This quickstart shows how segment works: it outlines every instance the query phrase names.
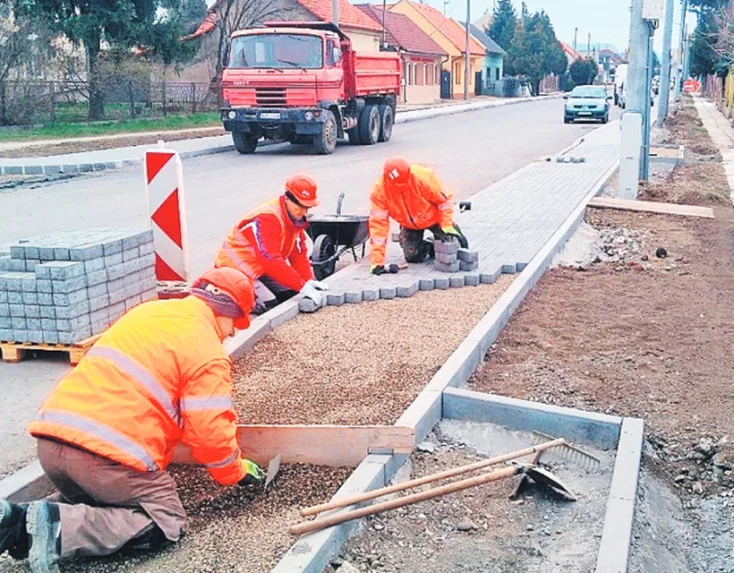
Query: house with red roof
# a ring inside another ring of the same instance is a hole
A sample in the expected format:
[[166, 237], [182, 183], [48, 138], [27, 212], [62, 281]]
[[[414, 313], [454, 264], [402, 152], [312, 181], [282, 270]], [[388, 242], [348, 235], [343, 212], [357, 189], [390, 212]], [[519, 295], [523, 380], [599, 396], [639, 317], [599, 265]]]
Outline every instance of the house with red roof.
[[[455, 21], [445, 17], [440, 11], [430, 6], [411, 0], [399, 0], [396, 4], [390, 5], [389, 10], [406, 16], [443, 49], [447, 52], [448, 56], [444, 61], [442, 67], [442, 98], [462, 98], [464, 93], [464, 84], [466, 45], [466, 30]], [[476, 92], [476, 73], [483, 69], [487, 49], [470, 34], [469, 41], [469, 93], [472, 97]]]
[[403, 66], [403, 87], [401, 95], [402, 103], [413, 104], [431, 103], [440, 99], [441, 71], [443, 61], [448, 58], [448, 53], [406, 16], [398, 13], [387, 11], [383, 12], [382, 7], [366, 4], [356, 6], [382, 27], [383, 20], [385, 27], [384, 44], [383, 49], [394, 50], [400, 54]]

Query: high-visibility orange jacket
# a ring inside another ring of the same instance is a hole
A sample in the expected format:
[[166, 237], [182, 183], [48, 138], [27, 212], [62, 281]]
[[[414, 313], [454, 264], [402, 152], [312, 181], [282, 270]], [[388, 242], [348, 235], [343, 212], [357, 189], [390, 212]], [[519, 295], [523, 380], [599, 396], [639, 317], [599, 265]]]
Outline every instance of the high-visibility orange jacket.
[[241, 270], [253, 281], [265, 275], [291, 290], [300, 291], [306, 282], [314, 278], [313, 270], [308, 259], [305, 230], [308, 226], [307, 222], [294, 221], [286, 210], [285, 199], [281, 196], [268, 201], [246, 214], [229, 233], [217, 255], [215, 263], [216, 267], [230, 266]]
[[410, 181], [404, 186], [386, 185], [381, 175], [374, 184], [371, 193], [371, 209], [369, 219], [369, 226], [371, 249], [371, 265], [384, 265], [386, 246], [390, 228], [389, 217], [395, 219], [401, 226], [412, 229], [427, 229], [437, 224], [442, 227], [453, 226], [453, 194], [440, 180], [433, 170], [415, 164], [411, 168]]
[[246, 474], [241, 463], [242, 455], [236, 439], [236, 415], [232, 402], [231, 362], [221, 342], [220, 331], [212, 310], [202, 301], [190, 295], [184, 299], [147, 302], [135, 307], [104, 333], [72, 372], [62, 379], [42, 406], [39, 419], [30, 424], [29, 431], [33, 436], [55, 438], [140, 471], [162, 470], [169, 464], [175, 445], [181, 442], [190, 448], [195, 459], [206, 467], [215, 480], [226, 485], [238, 483]]

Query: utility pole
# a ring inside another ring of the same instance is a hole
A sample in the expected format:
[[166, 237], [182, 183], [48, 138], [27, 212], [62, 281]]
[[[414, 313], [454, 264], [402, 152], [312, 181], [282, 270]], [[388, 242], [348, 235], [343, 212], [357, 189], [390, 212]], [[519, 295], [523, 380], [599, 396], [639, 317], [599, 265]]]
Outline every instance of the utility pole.
[[576, 53], [577, 50], [578, 30], [578, 27], [575, 27], [574, 39], [573, 48]]
[[465, 59], [464, 82], [464, 100], [469, 100], [470, 70], [470, 4], [471, 0], [466, 0], [466, 26], [465, 49]]
[[332, 0], [333, 20], [334, 25], [338, 27], [339, 23], [339, 0]]
[[657, 126], [662, 127], [668, 114], [670, 94], [671, 49], [672, 45], [672, 37], [674, 4], [674, 0], [666, 0], [665, 13], [665, 19], [663, 35], [663, 47], [661, 67], [661, 73], [659, 95], [660, 93], [657, 117]]
[[591, 33], [588, 34], [587, 51], [587, 58], [591, 57]]
[[387, 48], [387, 31], [385, 28], [385, 20], [387, 12], [387, 0], [382, 0], [382, 47], [383, 49]]
[[688, 0], [683, 0], [681, 15], [680, 30], [680, 38], [679, 42], [680, 52], [679, 72], [676, 74], [675, 91], [675, 100], [677, 103], [680, 99], [681, 91], [681, 85], [683, 80], [682, 76], [684, 72], [684, 62], [686, 51], [686, 24], [688, 5]]

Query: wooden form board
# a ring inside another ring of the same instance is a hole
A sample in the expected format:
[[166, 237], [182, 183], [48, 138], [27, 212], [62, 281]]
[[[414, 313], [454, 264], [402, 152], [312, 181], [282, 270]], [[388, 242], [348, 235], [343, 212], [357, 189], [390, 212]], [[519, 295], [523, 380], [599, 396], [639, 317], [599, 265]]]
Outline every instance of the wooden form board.
[[[356, 467], [370, 453], [411, 453], [415, 444], [415, 433], [413, 428], [396, 426], [349, 426], [327, 425], [238, 425], [237, 439], [244, 456], [262, 465], [266, 465], [275, 455], [280, 454], [282, 464], [302, 463], [335, 467]], [[180, 446], [175, 453], [173, 463], [196, 464], [188, 448]]]
[[602, 197], [596, 197], [588, 203], [588, 207], [601, 208], [607, 208], [634, 211], [695, 217], [710, 218], [714, 218], [713, 208], [690, 205], [683, 205], [668, 203], [642, 201], [612, 198]]

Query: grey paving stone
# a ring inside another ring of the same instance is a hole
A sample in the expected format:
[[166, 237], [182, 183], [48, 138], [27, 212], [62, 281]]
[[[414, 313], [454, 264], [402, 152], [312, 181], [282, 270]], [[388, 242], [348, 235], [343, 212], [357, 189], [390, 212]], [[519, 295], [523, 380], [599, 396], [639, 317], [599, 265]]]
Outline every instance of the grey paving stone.
[[338, 293], [340, 292], [329, 292], [326, 296], [326, 304], [329, 306], [340, 306], [344, 304], [346, 296], [344, 292]]
[[122, 251], [123, 258], [123, 262], [131, 261], [140, 257], [138, 246], [133, 248]]
[[478, 256], [478, 252], [467, 249], [459, 249], [457, 253], [458, 259], [463, 262], [468, 263], [478, 263], [479, 258]]
[[478, 269], [478, 262], [476, 262], [468, 263], [464, 261], [460, 261], [460, 270], [465, 272], [469, 272], [474, 271]]
[[516, 265], [515, 263], [510, 263], [512, 264], [507, 263], [509, 264], [503, 264], [502, 267], [502, 273], [505, 274], [514, 274], [517, 272]]
[[125, 304], [126, 310], [129, 310], [140, 304], [141, 304], [142, 300], [139, 294], [137, 294], [125, 300]]
[[419, 281], [419, 290], [423, 291], [427, 291], [434, 290], [435, 286], [435, 280], [432, 278], [421, 278]]
[[8, 303], [8, 291], [2, 290], [0, 290], [0, 304], [7, 303]]
[[63, 165], [62, 168], [64, 173], [75, 173], [79, 172], [79, 166], [75, 164], [73, 165], [69, 164], [67, 165]]
[[379, 299], [392, 299], [396, 298], [396, 287], [392, 286], [388, 286], [379, 288]]
[[28, 331], [24, 329], [12, 329], [12, 335], [11, 340], [18, 342], [31, 342], [28, 338]]
[[108, 269], [117, 265], [121, 265], [123, 263], [122, 252], [110, 255], [104, 257], [104, 266]]
[[108, 269], [99, 269], [101, 270], [91, 272], [86, 275], [87, 279], [86, 279], [88, 287], [92, 287], [102, 285], [107, 292]]
[[121, 253], [123, 249], [123, 239], [114, 239], [116, 240], [106, 241], [102, 243], [103, 256], [107, 256], [115, 254]]
[[454, 242], [448, 242], [434, 241], [434, 249], [436, 254], [441, 253], [450, 255], [457, 254], [459, 247], [458, 243]]
[[444, 264], [449, 265], [456, 263], [458, 259], [457, 254], [449, 254], [437, 252], [435, 254], [435, 260]]
[[363, 294], [361, 290], [357, 291], [349, 291], [345, 292], [345, 302], [349, 304], [353, 304], [362, 302], [363, 298]]
[[52, 280], [52, 288], [54, 294], [67, 294], [76, 292], [86, 288], [87, 284], [86, 275], [82, 275], [64, 280]]
[[39, 175], [43, 174], [43, 166], [25, 166], [24, 169], [24, 174], [27, 175]]
[[396, 293], [397, 297], [404, 298], [409, 297], [418, 292], [419, 288], [419, 280], [414, 280], [406, 285], [396, 287]]
[[363, 290], [363, 301], [375, 301], [380, 299], [380, 293], [379, 289], [372, 288], [368, 288]]
[[463, 287], [465, 285], [465, 281], [464, 276], [452, 276], [449, 280], [450, 287], [453, 288]]
[[56, 307], [52, 306], [40, 305], [39, 308], [40, 317], [43, 319], [56, 319]]
[[105, 263], [104, 257], [100, 257], [88, 260], [83, 262], [84, 272], [87, 274], [104, 269]]
[[40, 306], [36, 304], [24, 304], [24, 313], [27, 318], [32, 318], [36, 319], [41, 317], [40, 312]]
[[310, 299], [304, 298], [299, 301], [299, 311], [303, 313], [312, 313], [317, 311], [320, 307], [316, 305], [316, 303]]
[[48, 279], [36, 279], [36, 291], [39, 293], [47, 293], [49, 294], [53, 292], [52, 280]]
[[10, 329], [0, 328], [0, 341], [11, 341], [12, 337], [13, 337], [12, 330]]
[[49, 344], [59, 344], [59, 335], [58, 331], [54, 330], [44, 330], [42, 333], [43, 342]]
[[466, 286], [477, 286], [480, 282], [480, 278], [479, 274], [467, 274], [464, 279], [464, 282]]
[[0, 314], [0, 329], [6, 330], [12, 328], [12, 322], [11, 317], [7, 316], [1, 316]]
[[61, 281], [82, 276], [84, 273], [84, 264], [80, 262], [63, 261], [56, 259], [58, 260], [41, 266], [46, 267], [49, 269], [51, 279], [54, 281], [59, 280]]
[[41, 318], [41, 322], [42, 330], [47, 331], [56, 331], [56, 319], [54, 318]]
[[26, 272], [31, 272], [35, 273], [35, 270], [36, 266], [40, 264], [40, 260], [32, 259], [25, 259], [25, 262], [23, 270]]
[[102, 244], [95, 244], [82, 247], [78, 247], [69, 249], [70, 256], [70, 260], [75, 261], [85, 261], [97, 258], [103, 256]]
[[25, 316], [11, 316], [11, 328], [14, 330], [20, 330], [26, 328], [26, 320]]
[[23, 305], [23, 293], [19, 291], [8, 291], [7, 294], [8, 303], [14, 305]]
[[450, 281], [449, 277], [436, 277], [434, 280], [434, 285], [435, 289], [437, 289], [444, 290], [449, 288], [450, 286]]
[[440, 261], [436, 260], [433, 265], [434, 269], [441, 272], [452, 273], [458, 272], [460, 269], [460, 264], [458, 260], [450, 264], [446, 264]]
[[36, 332], [41, 330], [41, 318], [35, 318], [27, 317], [26, 320], [26, 328], [27, 330]]

